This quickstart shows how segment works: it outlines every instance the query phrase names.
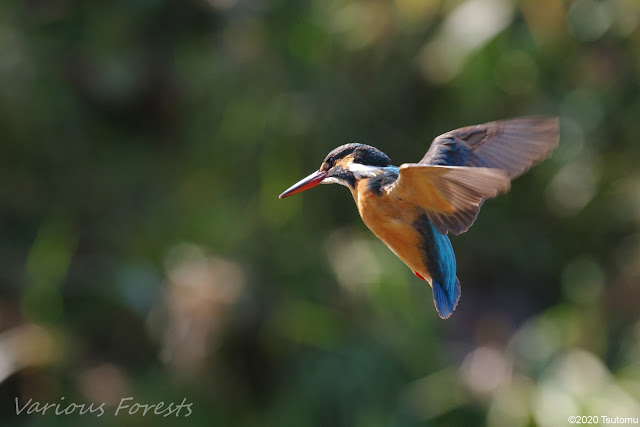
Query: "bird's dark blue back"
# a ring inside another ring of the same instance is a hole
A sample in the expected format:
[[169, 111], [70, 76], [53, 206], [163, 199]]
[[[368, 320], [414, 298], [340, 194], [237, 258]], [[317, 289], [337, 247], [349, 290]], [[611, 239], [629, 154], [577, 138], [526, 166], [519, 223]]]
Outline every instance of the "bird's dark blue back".
[[469, 159], [470, 151], [468, 147], [462, 144], [457, 143], [453, 138], [443, 140], [438, 146], [437, 152], [434, 152], [434, 156], [430, 158], [428, 164], [442, 166], [464, 166]]

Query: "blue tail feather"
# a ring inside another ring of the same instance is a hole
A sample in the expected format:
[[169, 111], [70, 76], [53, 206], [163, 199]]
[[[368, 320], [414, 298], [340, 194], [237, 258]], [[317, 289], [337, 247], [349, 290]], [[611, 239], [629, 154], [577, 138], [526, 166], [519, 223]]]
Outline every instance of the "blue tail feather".
[[456, 276], [456, 258], [450, 240], [446, 234], [441, 234], [429, 219], [426, 214], [422, 214], [416, 220], [413, 225], [423, 238], [423, 244], [421, 248], [424, 253], [426, 271], [430, 277], [430, 281], [433, 291], [433, 298], [435, 306], [441, 318], [446, 318], [450, 317], [457, 305], [461, 292], [460, 283]]
[[461, 287], [458, 279], [456, 276], [454, 285], [449, 289], [444, 288], [441, 284], [435, 281], [432, 282], [434, 304], [438, 313], [441, 318], [445, 319], [451, 316], [457, 305], [461, 294]]

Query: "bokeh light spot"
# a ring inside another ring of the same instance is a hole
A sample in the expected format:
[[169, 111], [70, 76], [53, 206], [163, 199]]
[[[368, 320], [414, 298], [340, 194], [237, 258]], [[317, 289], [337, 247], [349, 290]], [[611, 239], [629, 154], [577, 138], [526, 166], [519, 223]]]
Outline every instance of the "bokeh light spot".
[[577, 40], [584, 41], [592, 41], [601, 37], [612, 25], [612, 12], [610, 2], [606, 1], [588, 0], [575, 0], [569, 9], [568, 16], [572, 33]]
[[599, 179], [599, 173], [592, 161], [584, 159], [566, 165], [557, 173], [550, 183], [546, 193], [547, 197], [547, 205], [551, 212], [559, 216], [575, 216], [592, 200], [596, 192]]

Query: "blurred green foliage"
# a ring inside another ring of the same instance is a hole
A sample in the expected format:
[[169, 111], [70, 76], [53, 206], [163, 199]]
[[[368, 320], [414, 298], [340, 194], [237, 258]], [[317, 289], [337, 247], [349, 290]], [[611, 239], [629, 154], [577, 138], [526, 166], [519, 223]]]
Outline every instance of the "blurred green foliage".
[[[84, 2], [69, 0], [4, 1], [0, 5], [0, 304], [0, 424], [5, 425], [173, 425], [178, 422], [200, 425], [352, 426], [419, 425], [564, 426], [569, 415], [640, 416], [640, 174], [637, 164], [640, 154], [640, 4], [634, 0], [360, 0], [154, 0]], [[365, 229], [347, 191], [332, 185], [282, 201], [276, 195], [317, 167], [329, 150], [353, 140], [378, 146], [399, 164], [420, 159], [434, 136], [460, 126], [533, 113], [559, 114], [562, 128], [561, 142], [553, 157], [513, 183], [511, 193], [487, 203], [471, 231], [453, 239], [464, 294], [457, 310], [449, 321], [439, 320], [432, 306], [431, 291]], [[18, 401], [106, 403], [105, 415], [16, 415]], [[192, 401], [189, 418], [112, 414], [122, 397], [145, 403]]]

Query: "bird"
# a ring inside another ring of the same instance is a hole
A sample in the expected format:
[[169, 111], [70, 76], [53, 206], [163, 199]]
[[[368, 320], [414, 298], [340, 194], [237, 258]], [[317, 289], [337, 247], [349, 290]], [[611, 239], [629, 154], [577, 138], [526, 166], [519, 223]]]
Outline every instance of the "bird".
[[559, 118], [555, 116], [527, 116], [464, 127], [445, 133], [435, 138], [424, 156], [419, 162], [393, 166], [389, 157], [375, 147], [359, 143], [351, 143], [339, 146], [328, 154], [317, 171], [304, 178], [279, 195], [280, 199], [308, 190], [320, 184], [341, 184], [351, 191], [361, 218], [367, 227], [419, 278], [430, 284], [437, 314], [444, 319], [449, 318], [457, 306], [461, 293], [461, 287], [456, 271], [456, 258], [448, 233], [458, 235], [465, 232], [472, 226], [485, 200], [509, 191], [511, 181], [548, 156], [559, 145]]

